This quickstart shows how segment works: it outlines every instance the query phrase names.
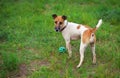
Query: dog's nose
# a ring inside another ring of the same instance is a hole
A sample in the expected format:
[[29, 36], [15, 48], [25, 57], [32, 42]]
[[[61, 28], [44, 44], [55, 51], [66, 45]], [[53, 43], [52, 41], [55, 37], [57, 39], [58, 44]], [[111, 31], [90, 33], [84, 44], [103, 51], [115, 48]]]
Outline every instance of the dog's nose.
[[57, 33], [59, 30], [56, 30]]
[[56, 27], [55, 28], [55, 29], [57, 33], [60, 29]]

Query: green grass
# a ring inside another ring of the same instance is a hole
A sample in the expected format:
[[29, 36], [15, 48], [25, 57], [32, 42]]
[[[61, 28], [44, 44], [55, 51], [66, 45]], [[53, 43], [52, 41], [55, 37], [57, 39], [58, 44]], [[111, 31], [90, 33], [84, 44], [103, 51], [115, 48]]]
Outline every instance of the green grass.
[[[120, 8], [119, 9], [120, 4], [119, 1], [115, 0], [105, 0], [101, 1], [97, 0], [63, 0], [65, 1], [57, 0], [34, 0], [36, 1], [30, 0], [1, 0], [0, 3], [0, 58], [0, 77], [3, 78], [9, 77], [12, 78], [16, 78], [19, 74], [20, 78], [23, 78], [23, 74], [26, 78], [120, 78], [120, 48], [119, 50], [120, 42]], [[79, 40], [77, 41], [73, 41], [71, 42], [72, 46], [73, 56], [71, 59], [68, 59], [68, 54], [66, 53], [59, 53], [57, 49], [61, 46], [65, 46], [65, 43], [61, 33], [56, 33], [54, 30], [54, 24], [51, 15], [55, 13], [59, 15], [65, 15], [68, 17], [68, 21], [84, 24], [88, 25], [94, 28], [100, 18], [104, 19], [103, 20], [103, 24], [102, 25], [96, 33], [97, 38], [96, 49], [97, 59], [97, 63], [96, 65], [92, 65], [92, 54], [90, 48], [88, 47], [85, 53], [85, 59], [83, 64], [80, 69], [75, 69], [79, 61], [79, 44], [80, 44]], [[25, 64], [27, 68], [26, 68], [22, 70], [20, 69], [22, 64]], [[18, 72], [24, 72], [25, 70], [27, 74], [23, 73], [22, 75]], [[12, 69], [12, 72], [8, 71]]]
[[1, 57], [2, 57], [1, 61], [2, 59], [1, 68], [2, 66], [0, 73], [1, 73], [0, 76], [2, 78], [6, 78], [7, 77], [7, 73], [18, 69], [19, 63], [20, 63], [18, 57], [16, 53], [8, 52], [1, 52]]
[[3, 64], [4, 68], [10, 71], [14, 70], [18, 68], [18, 65], [19, 61], [18, 63], [18, 58], [16, 54], [7, 52], [8, 53], [4, 52], [3, 51], [2, 56]]

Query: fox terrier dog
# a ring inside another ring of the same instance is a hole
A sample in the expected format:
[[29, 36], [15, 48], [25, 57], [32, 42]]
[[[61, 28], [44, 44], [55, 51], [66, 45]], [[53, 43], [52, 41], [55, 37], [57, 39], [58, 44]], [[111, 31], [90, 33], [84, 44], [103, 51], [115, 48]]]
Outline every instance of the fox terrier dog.
[[76, 40], [81, 39], [80, 48], [79, 50], [80, 54], [80, 60], [78, 66], [77, 64], [77, 68], [79, 68], [81, 66], [84, 59], [84, 53], [86, 48], [89, 43], [90, 45], [92, 50], [93, 58], [93, 62], [95, 65], [96, 61], [96, 57], [95, 48], [96, 38], [95, 34], [96, 30], [100, 27], [102, 23], [102, 19], [99, 20], [98, 23], [95, 28], [92, 28], [88, 26], [84, 25], [71, 22], [69, 22], [67, 21], [67, 17], [65, 15], [61, 16], [59, 16], [55, 14], [52, 15], [52, 16], [54, 20], [55, 28], [56, 32], [61, 32], [63, 37], [65, 41], [67, 50], [68, 50], [69, 58], [72, 56], [71, 46], [70, 41], [72, 40]]

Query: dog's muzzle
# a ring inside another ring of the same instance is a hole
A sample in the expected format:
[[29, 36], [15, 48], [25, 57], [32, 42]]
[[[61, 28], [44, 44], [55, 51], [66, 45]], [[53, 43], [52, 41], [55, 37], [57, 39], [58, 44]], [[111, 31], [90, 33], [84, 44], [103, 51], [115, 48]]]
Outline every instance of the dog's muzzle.
[[56, 32], [59, 32], [60, 30], [60, 25], [59, 27], [55, 27]]

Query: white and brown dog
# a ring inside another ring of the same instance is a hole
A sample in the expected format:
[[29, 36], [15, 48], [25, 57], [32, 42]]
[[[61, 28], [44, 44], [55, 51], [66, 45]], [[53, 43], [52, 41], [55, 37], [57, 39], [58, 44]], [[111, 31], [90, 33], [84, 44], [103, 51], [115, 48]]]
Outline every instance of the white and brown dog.
[[88, 44], [90, 44], [92, 50], [93, 56], [93, 62], [95, 65], [96, 61], [96, 57], [95, 48], [96, 38], [95, 33], [98, 28], [99, 28], [102, 23], [102, 19], [101, 18], [95, 28], [92, 28], [85, 25], [75, 23], [71, 22], [69, 22], [67, 21], [67, 17], [63, 15], [64, 16], [58, 16], [55, 14], [52, 15], [52, 16], [54, 20], [55, 28], [55, 29], [57, 32], [61, 32], [63, 37], [64, 37], [66, 43], [66, 47], [68, 51], [69, 57], [73, 56], [72, 55], [71, 47], [70, 42], [70, 40], [76, 40], [81, 38], [80, 48], [79, 52], [80, 50], [80, 61], [78, 65], [77, 66], [78, 69], [82, 64], [84, 57], [84, 52]]

